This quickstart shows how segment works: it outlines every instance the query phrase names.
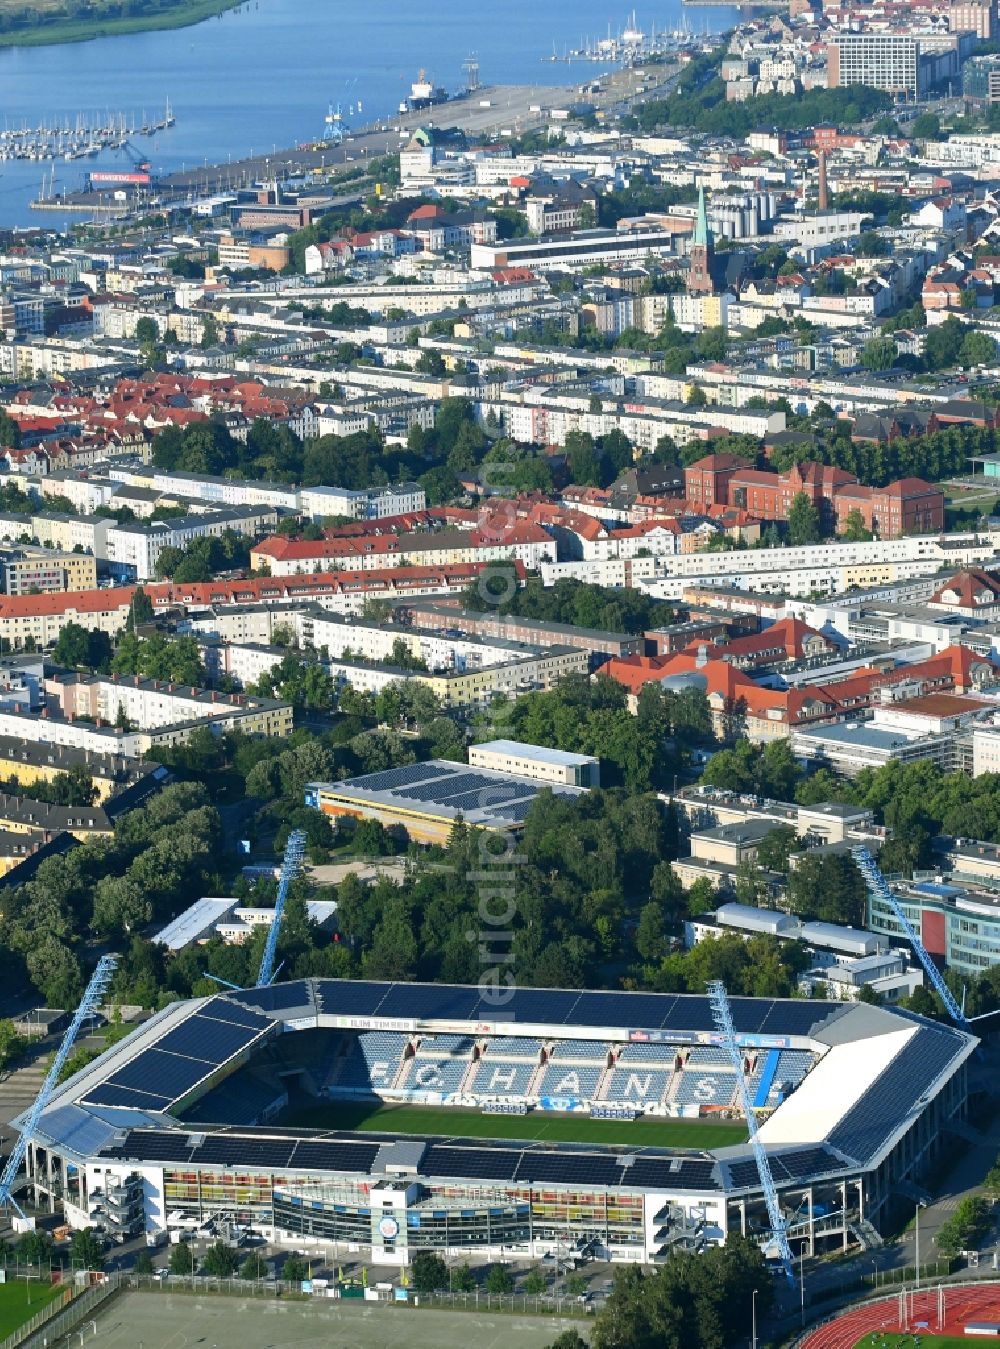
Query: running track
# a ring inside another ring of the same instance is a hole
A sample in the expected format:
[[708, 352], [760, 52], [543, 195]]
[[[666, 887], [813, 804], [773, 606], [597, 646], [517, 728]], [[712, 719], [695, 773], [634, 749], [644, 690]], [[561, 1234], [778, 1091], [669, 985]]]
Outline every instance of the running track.
[[[898, 1296], [860, 1307], [818, 1328], [801, 1341], [801, 1349], [852, 1349], [862, 1337], [874, 1331], [898, 1332], [902, 1330], [914, 1331], [917, 1322], [927, 1321], [929, 1329], [926, 1334], [962, 1336], [965, 1323], [970, 1320], [1000, 1321], [1000, 1284], [990, 1284], [982, 1287], [966, 1288], [945, 1286], [945, 1325], [939, 1330], [937, 1324], [937, 1291], [919, 1293], [907, 1299], [912, 1308], [907, 1326], [900, 1326]], [[932, 1349], [933, 1340], [929, 1340], [927, 1349]]]

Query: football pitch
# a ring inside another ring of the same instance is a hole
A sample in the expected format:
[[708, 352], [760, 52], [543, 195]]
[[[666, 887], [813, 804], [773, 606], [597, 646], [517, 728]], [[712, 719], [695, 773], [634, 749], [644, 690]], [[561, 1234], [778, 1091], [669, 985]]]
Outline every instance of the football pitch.
[[960, 1345], [968, 1346], [972, 1342], [969, 1338], [943, 1337], [921, 1331], [914, 1334], [910, 1333], [896, 1334], [884, 1334], [877, 1332], [866, 1335], [856, 1343], [855, 1349], [914, 1349], [915, 1345], [924, 1346], [928, 1349], [953, 1349]]
[[658, 1118], [642, 1118], [635, 1120], [595, 1120], [584, 1114], [559, 1114], [534, 1110], [526, 1115], [497, 1115], [451, 1107], [342, 1103], [333, 1102], [311, 1106], [296, 1115], [290, 1123], [299, 1127], [473, 1138], [641, 1146], [671, 1148], [706, 1149], [736, 1144], [746, 1140], [747, 1132], [742, 1123]]
[[0, 1285], [0, 1338], [5, 1338], [44, 1308], [50, 1302], [64, 1293], [65, 1289], [34, 1281], [29, 1283], [12, 1281]]

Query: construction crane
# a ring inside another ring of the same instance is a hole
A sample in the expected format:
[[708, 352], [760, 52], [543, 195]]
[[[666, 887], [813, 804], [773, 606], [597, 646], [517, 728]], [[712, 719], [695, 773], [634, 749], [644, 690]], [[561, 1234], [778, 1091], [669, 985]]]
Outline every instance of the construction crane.
[[304, 855], [306, 840], [305, 831], [295, 830], [289, 835], [283, 857], [274, 912], [260, 966], [256, 987], [266, 987], [272, 984], [277, 973], [274, 967], [279, 933], [289, 889], [301, 866]]
[[769, 1217], [772, 1233], [786, 1277], [794, 1284], [795, 1277], [786, 1221], [782, 1213], [779, 1199], [765, 1148], [759, 1137], [756, 1115], [743, 1069], [742, 1055], [738, 1045], [727, 993], [723, 981], [715, 980], [707, 984], [713, 1019], [724, 1040], [724, 1044], [734, 1068], [745, 1118]]
[[891, 889], [867, 848], [857, 845], [852, 850], [852, 855], [864, 878], [872, 898], [889, 907], [902, 929], [932, 986], [940, 998], [948, 1015], [957, 1026], [964, 1030], [970, 1030], [971, 1024], [946, 983], [941, 973], [926, 950], [897, 897]]
[[117, 957], [106, 954], [100, 959], [71, 1022], [64, 1035], [58, 1051], [17, 1139], [0, 1179], [0, 1209], [12, 1206], [22, 1219], [25, 1215], [13, 1196], [12, 1190], [31, 1139], [55, 1089], [83, 1023], [95, 1012], [109, 985], [117, 965]]

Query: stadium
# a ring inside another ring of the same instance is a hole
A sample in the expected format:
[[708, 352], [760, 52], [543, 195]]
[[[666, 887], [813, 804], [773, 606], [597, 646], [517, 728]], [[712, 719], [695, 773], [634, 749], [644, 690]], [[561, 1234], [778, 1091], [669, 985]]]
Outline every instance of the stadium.
[[[377, 1262], [404, 1266], [421, 1250], [501, 1260], [556, 1258], [656, 1262], [676, 1247], [697, 1250], [735, 1230], [767, 1240], [769, 1218], [740, 1112], [736, 1068], [714, 1025], [707, 996], [517, 988], [501, 1010], [476, 987], [308, 979], [172, 1004], [58, 1087], [28, 1142], [27, 1184], [40, 1208], [63, 1209], [70, 1224], [97, 1226], [114, 1239], [181, 1228], [229, 1235], [252, 1227], [269, 1240], [357, 1252]], [[857, 1003], [734, 998], [730, 1003], [740, 1057], [794, 1248], [808, 1252], [873, 1241], [965, 1122], [971, 1035], [912, 1015]]]

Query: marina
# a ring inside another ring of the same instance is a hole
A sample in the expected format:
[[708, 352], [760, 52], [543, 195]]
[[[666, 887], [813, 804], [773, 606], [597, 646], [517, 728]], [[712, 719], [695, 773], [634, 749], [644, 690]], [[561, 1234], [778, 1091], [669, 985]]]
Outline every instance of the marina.
[[[152, 177], [196, 193], [204, 183], [243, 184], [262, 173], [265, 161], [287, 159], [285, 148], [325, 141], [328, 115], [334, 146], [326, 146], [326, 162], [349, 163], [379, 142], [375, 133], [358, 143], [360, 129], [400, 123], [399, 105], [408, 100], [422, 65], [433, 89], [444, 88], [454, 96], [470, 83], [466, 64], [474, 53], [483, 89], [474, 100], [490, 97], [488, 89], [552, 88], [554, 107], [573, 99], [573, 88], [624, 66], [608, 59], [583, 65], [547, 57], [581, 45], [581, 34], [605, 34], [609, 14], [620, 16], [614, 30], [630, 27], [625, 6], [610, 8], [597, 0], [552, 0], [542, 8], [514, 0], [501, 8], [474, 12], [445, 0], [439, 37], [429, 47], [424, 17], [402, 0], [381, 0], [377, 43], [373, 43], [367, 16], [324, 4], [311, 7], [307, 40], [301, 0], [258, 0], [194, 28], [96, 39], [86, 44], [0, 50], [0, 122], [15, 130], [40, 126], [75, 130], [79, 110], [98, 110], [82, 122], [107, 127], [114, 118], [101, 110], [128, 110], [125, 125], [137, 131], [130, 144], [152, 163]], [[128, 147], [115, 144], [77, 159], [0, 161], [0, 222], [8, 226], [67, 228], [67, 214], [57, 205], [39, 210], [41, 170], [55, 168], [55, 195], [78, 199], [88, 172], [132, 173], [136, 163]], [[654, 6], [639, 6], [634, 27], [658, 38], [679, 33], [694, 43], [736, 24], [739, 11], [731, 5], [686, 13], [681, 0], [663, 0]], [[525, 125], [528, 109], [508, 108], [500, 95], [491, 111], [469, 106], [461, 115], [486, 130]], [[168, 97], [177, 122], [148, 139], [138, 133], [144, 121], [160, 121]], [[115, 205], [110, 194], [88, 194], [90, 207]], [[309, 48], [332, 53], [328, 60], [304, 60], [304, 40]], [[415, 116], [439, 124], [440, 106]], [[398, 150], [399, 140], [382, 136], [382, 143]], [[322, 167], [323, 150], [310, 158]], [[45, 197], [52, 196], [48, 172]]]
[[163, 116], [156, 120], [147, 119], [145, 111], [137, 118], [134, 113], [129, 117], [124, 113], [104, 114], [102, 121], [96, 116], [78, 114], [74, 121], [50, 124], [11, 126], [6, 123], [0, 131], [0, 160], [71, 160], [95, 156], [102, 151], [124, 149], [137, 136], [151, 137], [174, 126], [176, 121], [168, 99]]

